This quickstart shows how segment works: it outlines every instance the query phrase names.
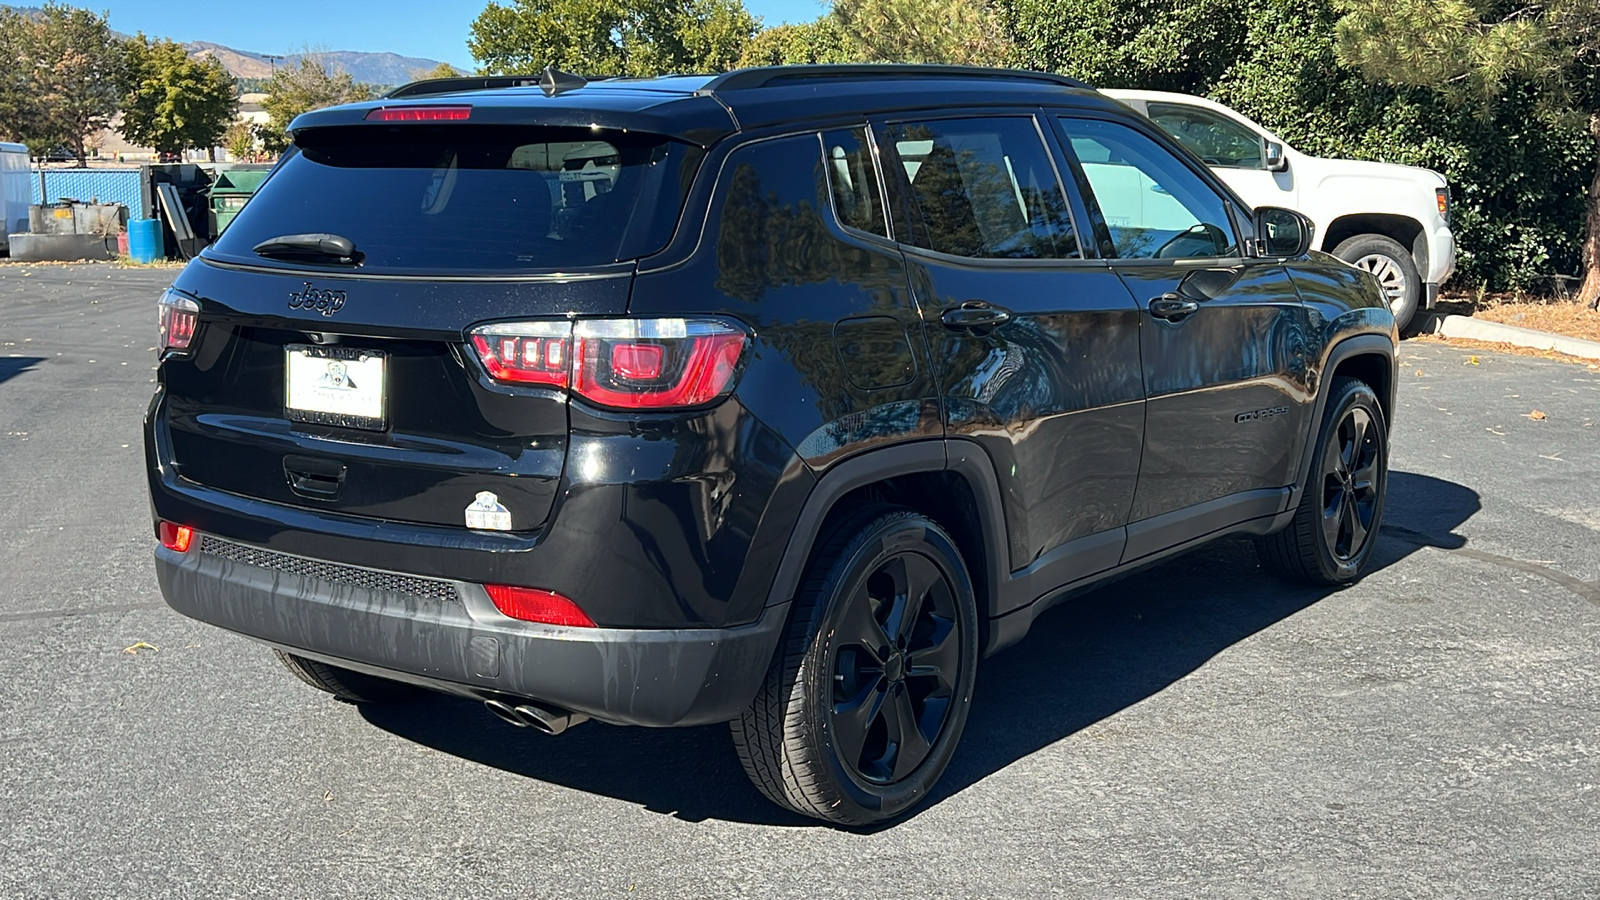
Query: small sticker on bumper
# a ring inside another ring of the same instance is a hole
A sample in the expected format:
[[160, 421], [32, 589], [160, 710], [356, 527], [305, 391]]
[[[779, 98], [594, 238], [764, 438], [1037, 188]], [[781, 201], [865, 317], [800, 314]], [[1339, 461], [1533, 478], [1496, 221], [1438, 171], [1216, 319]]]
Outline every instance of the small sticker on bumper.
[[500, 503], [496, 493], [485, 491], [477, 494], [474, 502], [465, 508], [465, 523], [468, 528], [479, 530], [496, 530], [509, 531], [512, 527], [511, 515], [508, 509]]

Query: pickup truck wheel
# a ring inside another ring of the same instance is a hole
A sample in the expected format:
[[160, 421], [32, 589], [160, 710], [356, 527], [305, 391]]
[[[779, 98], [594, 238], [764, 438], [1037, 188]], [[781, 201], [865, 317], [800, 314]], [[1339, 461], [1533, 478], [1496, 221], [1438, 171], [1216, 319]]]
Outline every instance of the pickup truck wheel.
[[1339, 376], [1333, 384], [1314, 457], [1293, 520], [1286, 529], [1257, 540], [1258, 554], [1264, 567], [1291, 580], [1322, 585], [1343, 585], [1358, 579], [1370, 562], [1380, 527], [1386, 490], [1387, 458], [1387, 431], [1382, 409], [1372, 388], [1360, 380]]
[[279, 661], [300, 680], [313, 687], [350, 702], [381, 704], [403, 703], [415, 699], [424, 693], [423, 689], [407, 684], [352, 671], [277, 650], [273, 650]]
[[933, 521], [909, 510], [876, 505], [840, 523], [817, 550], [797, 596], [774, 661], [751, 707], [730, 725], [744, 771], [767, 798], [798, 813], [843, 825], [866, 825], [898, 816], [926, 797], [951, 760], [969, 712], [978, 655], [978, 624], [975, 597], [963, 560], [950, 537]]
[[1375, 234], [1365, 234], [1346, 239], [1333, 250], [1333, 255], [1356, 267], [1369, 272], [1377, 279], [1389, 303], [1397, 325], [1402, 333], [1408, 333], [1419, 306], [1423, 290], [1423, 284], [1412, 255], [1400, 243], [1386, 236]]

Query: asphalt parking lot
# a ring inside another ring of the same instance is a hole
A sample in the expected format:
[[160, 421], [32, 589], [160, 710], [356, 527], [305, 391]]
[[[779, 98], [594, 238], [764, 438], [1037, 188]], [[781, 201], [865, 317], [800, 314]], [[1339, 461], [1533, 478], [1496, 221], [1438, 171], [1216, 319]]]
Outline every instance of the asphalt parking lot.
[[554, 739], [503, 726], [476, 704], [442, 697], [400, 712], [340, 704], [294, 681], [260, 645], [180, 617], [161, 603], [152, 572], [139, 423], [153, 385], [156, 298], [175, 270], [0, 266], [0, 735], [0, 896], [501, 897], [1600, 897], [1600, 373], [1576, 364], [1406, 343], [1380, 567], [1357, 586], [1332, 594], [1282, 585], [1259, 572], [1249, 544], [1231, 541], [1171, 562], [1050, 613], [1023, 645], [984, 662], [966, 738], [933, 803], [892, 828], [852, 834], [786, 815], [762, 800], [740, 772], [724, 727], [652, 732], [590, 723]]

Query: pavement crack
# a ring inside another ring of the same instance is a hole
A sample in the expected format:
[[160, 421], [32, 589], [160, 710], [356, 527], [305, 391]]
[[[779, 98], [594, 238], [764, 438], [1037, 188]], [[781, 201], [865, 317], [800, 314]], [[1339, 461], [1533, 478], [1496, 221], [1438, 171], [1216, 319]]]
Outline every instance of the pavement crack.
[[46, 610], [12, 613], [0, 613], [0, 623], [19, 622], [57, 618], [86, 616], [111, 613], [158, 609], [166, 607], [165, 602], [153, 601], [144, 603], [127, 604], [90, 608], [58, 610]]
[[1552, 582], [1592, 604], [1600, 606], [1600, 583], [1588, 582], [1540, 563], [1522, 560], [1469, 547], [1459, 538], [1444, 540], [1399, 526], [1383, 525], [1379, 530], [1384, 535], [1416, 545], [1439, 549], [1448, 553], [1457, 554], [1496, 566], [1535, 575]]

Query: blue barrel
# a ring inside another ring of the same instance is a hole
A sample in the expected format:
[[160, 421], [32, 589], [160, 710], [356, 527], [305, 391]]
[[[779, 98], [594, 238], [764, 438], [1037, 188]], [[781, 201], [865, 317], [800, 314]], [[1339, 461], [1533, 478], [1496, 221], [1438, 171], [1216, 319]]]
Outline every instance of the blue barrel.
[[160, 219], [137, 219], [129, 222], [129, 251], [132, 262], [146, 264], [165, 258], [164, 238]]

